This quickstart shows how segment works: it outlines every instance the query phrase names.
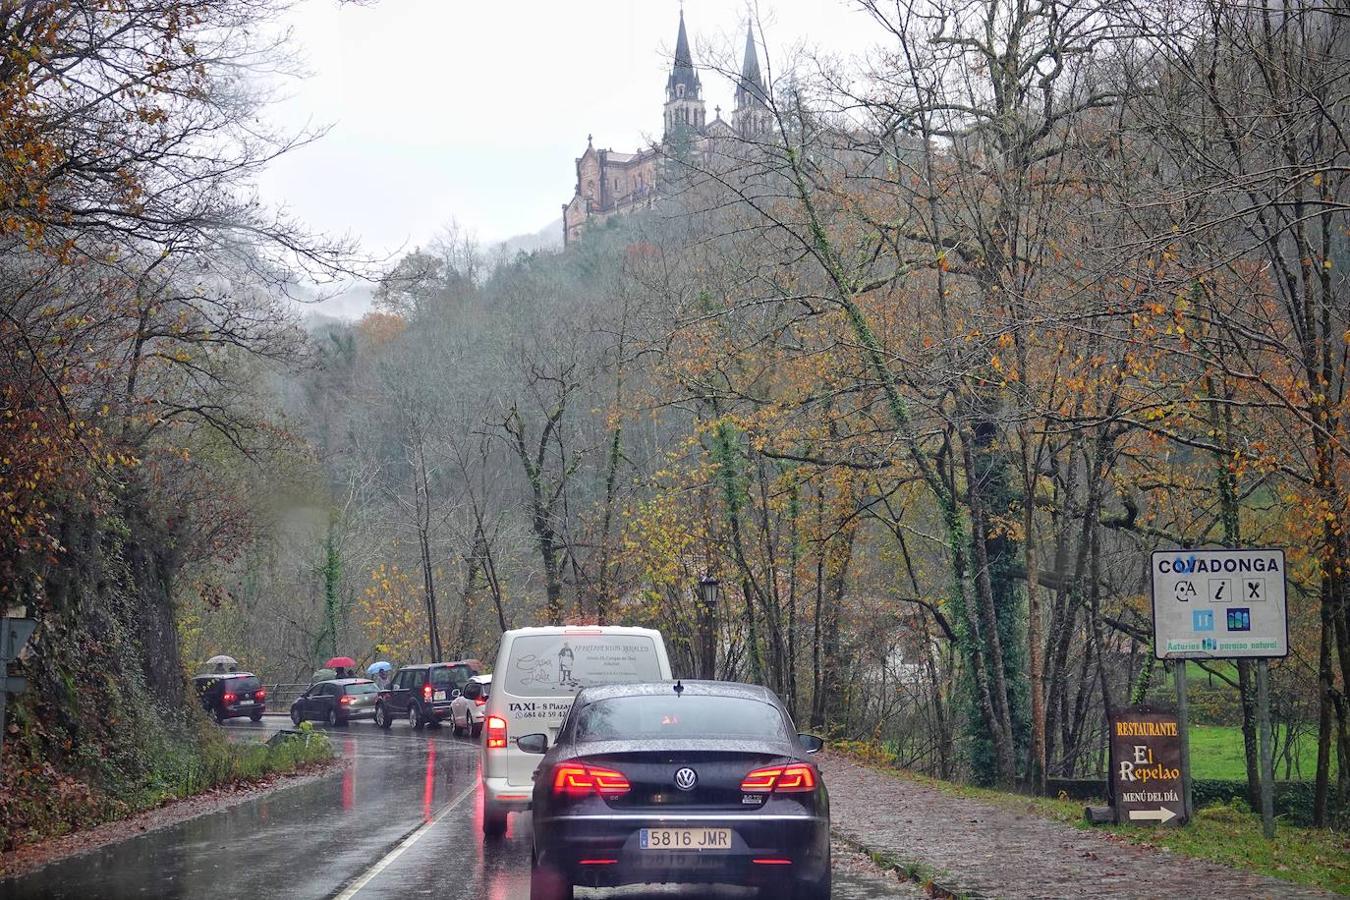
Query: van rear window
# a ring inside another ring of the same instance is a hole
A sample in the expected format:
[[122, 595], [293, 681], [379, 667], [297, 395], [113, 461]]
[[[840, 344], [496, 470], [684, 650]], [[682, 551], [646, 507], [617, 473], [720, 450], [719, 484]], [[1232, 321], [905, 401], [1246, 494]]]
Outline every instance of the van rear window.
[[607, 684], [659, 681], [663, 679], [655, 643], [650, 637], [639, 635], [548, 634], [520, 636], [513, 640], [507, 672], [494, 676], [494, 681], [502, 680], [504, 693], [516, 696], [571, 696], [584, 687]]
[[238, 692], [244, 692], [255, 691], [261, 687], [259, 679], [253, 676], [239, 678], [230, 678], [226, 680], [226, 685], [228, 690]]

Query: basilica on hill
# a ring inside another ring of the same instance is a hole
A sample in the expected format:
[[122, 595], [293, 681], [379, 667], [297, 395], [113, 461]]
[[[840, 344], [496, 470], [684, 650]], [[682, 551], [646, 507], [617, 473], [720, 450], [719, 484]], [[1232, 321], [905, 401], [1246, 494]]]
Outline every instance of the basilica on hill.
[[770, 131], [773, 121], [766, 103], [767, 93], [760, 70], [753, 30], [748, 27], [742, 69], [736, 85], [734, 106], [730, 123], [720, 117], [721, 107], [715, 107], [713, 120], [707, 121], [702, 85], [693, 62], [683, 15], [681, 10], [673, 65], [667, 81], [664, 108], [664, 130], [661, 145], [628, 153], [596, 148], [590, 136], [584, 154], [575, 160], [576, 182], [573, 198], [563, 206], [564, 244], [575, 242], [588, 222], [598, 222], [650, 205], [657, 195], [659, 162], [675, 139], [686, 140], [696, 152], [718, 139], [748, 139]]

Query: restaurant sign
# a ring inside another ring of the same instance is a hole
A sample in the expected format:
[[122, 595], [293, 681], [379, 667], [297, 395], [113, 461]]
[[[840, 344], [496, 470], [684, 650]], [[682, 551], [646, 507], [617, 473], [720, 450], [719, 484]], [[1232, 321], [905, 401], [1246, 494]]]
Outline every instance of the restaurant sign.
[[1187, 819], [1181, 757], [1181, 737], [1177, 716], [1171, 711], [1145, 705], [1117, 709], [1110, 719], [1110, 755], [1112, 798], [1117, 824], [1184, 824]]

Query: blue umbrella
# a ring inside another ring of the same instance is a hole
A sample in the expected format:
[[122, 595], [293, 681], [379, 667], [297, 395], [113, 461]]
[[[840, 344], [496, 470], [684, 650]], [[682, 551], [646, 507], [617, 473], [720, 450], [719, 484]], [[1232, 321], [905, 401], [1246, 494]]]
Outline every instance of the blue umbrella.
[[368, 675], [373, 675], [379, 672], [387, 671], [393, 668], [391, 663], [384, 661], [378, 661], [371, 664], [366, 671]]

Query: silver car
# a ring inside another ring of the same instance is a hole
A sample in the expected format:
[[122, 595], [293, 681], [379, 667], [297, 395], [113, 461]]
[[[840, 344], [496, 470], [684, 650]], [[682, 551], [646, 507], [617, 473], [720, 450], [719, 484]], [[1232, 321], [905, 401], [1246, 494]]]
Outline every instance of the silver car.
[[471, 677], [462, 690], [453, 700], [451, 706], [451, 721], [453, 733], [457, 735], [470, 735], [477, 738], [481, 733], [487, 701], [490, 693], [492, 676], [488, 674]]

